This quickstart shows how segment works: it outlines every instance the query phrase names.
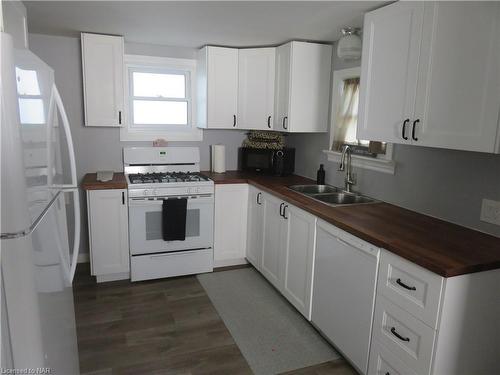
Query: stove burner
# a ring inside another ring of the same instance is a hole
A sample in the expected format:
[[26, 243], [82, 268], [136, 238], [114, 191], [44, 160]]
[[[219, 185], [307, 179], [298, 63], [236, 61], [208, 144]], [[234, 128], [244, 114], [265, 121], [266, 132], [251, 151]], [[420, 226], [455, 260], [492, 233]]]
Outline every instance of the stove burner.
[[190, 172], [187, 173], [183, 172], [160, 172], [158, 173], [146, 173], [130, 174], [128, 175], [129, 179], [132, 184], [160, 183], [183, 182], [190, 182], [209, 181], [208, 178], [198, 173]]

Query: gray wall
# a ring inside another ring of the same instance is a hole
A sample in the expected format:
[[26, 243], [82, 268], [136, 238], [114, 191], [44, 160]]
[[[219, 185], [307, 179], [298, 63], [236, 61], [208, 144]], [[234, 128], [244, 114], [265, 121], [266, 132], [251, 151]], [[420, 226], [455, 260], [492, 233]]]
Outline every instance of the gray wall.
[[[500, 201], [500, 155], [401, 145], [394, 145], [394, 156], [396, 167], [395, 175], [391, 175], [358, 168], [353, 168], [357, 178], [355, 189], [366, 194], [387, 202], [485, 232], [500, 237], [500, 226], [479, 221], [482, 198]], [[329, 134], [295, 134], [288, 137], [288, 144], [296, 148], [296, 173], [314, 179], [320, 163], [325, 164], [327, 183], [338, 186], [344, 186], [344, 173], [337, 171], [338, 165], [327, 161], [326, 155], [321, 151], [328, 149]], [[347, 64], [338, 60], [334, 52], [333, 65], [335, 70], [355, 66], [360, 64]]]
[[[29, 34], [30, 49], [51, 66], [55, 71], [55, 80], [63, 99], [70, 122], [75, 147], [77, 174], [80, 182], [86, 173], [94, 172], [98, 170], [106, 170], [123, 171], [122, 148], [126, 146], [148, 146], [151, 142], [119, 142], [119, 129], [113, 128], [96, 128], [84, 126], [82, 77], [80, 40], [76, 38]], [[186, 145], [199, 147], [201, 154], [201, 170], [208, 170], [210, 166], [210, 145], [217, 143], [226, 144], [227, 169], [237, 169], [237, 150], [245, 137], [245, 131], [229, 130], [204, 130], [203, 141], [199, 142], [175, 142], [176, 147]], [[125, 44], [125, 53], [187, 58], [194, 58], [195, 50], [186, 48], [133, 44]], [[82, 237], [80, 253], [88, 253], [88, 236], [86, 207], [84, 203], [82, 215]], [[81, 202], [85, 203], [83, 193]]]

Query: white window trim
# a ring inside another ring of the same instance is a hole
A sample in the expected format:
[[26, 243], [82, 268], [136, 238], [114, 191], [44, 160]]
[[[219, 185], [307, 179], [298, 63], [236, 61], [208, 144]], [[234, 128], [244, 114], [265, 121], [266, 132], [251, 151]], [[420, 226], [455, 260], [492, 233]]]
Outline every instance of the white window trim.
[[[347, 79], [351, 78], [360, 77], [362, 68], [358, 67], [339, 70], [333, 72], [331, 112], [330, 115], [331, 123], [329, 145], [329, 149], [333, 143], [336, 117], [342, 91], [342, 82]], [[393, 144], [387, 143], [386, 154], [375, 158], [359, 155], [352, 154], [352, 166], [372, 170], [385, 173], [394, 174], [395, 172], [395, 163], [393, 159]], [[341, 157], [341, 153], [330, 149], [322, 151], [327, 155], [328, 161], [338, 163], [340, 163]]]
[[[125, 55], [124, 58], [124, 96], [125, 100], [124, 125], [120, 129], [120, 141], [153, 141], [160, 138], [170, 141], [203, 141], [203, 131], [197, 127], [195, 122], [196, 116], [196, 60], [192, 59], [185, 59], [138, 55]], [[129, 79], [129, 68], [142, 68], [140, 67], [162, 68], [184, 70], [189, 72], [190, 78], [190, 85], [189, 89], [191, 97], [191, 110], [188, 116], [189, 125], [185, 129], [167, 130], [134, 129], [130, 123]]]

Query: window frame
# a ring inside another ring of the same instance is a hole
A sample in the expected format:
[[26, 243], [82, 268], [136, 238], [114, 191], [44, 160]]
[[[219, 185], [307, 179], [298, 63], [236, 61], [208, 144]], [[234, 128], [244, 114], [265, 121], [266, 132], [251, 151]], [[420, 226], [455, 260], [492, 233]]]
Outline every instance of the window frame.
[[[162, 138], [168, 141], [201, 141], [203, 138], [202, 130], [197, 128], [195, 123], [196, 115], [196, 60], [192, 59], [185, 59], [138, 55], [124, 55], [124, 101], [125, 105], [124, 118], [124, 124], [120, 129], [120, 141], [153, 141], [157, 139]], [[146, 98], [146, 100], [159, 101], [165, 100], [171, 102], [178, 101], [187, 102], [188, 107], [187, 120], [187, 124], [136, 124], [132, 123], [132, 110], [133, 100], [141, 97], [134, 97], [131, 92], [132, 86], [132, 76], [133, 72], [169, 73], [184, 74], [186, 81], [186, 98]]]
[[[361, 66], [333, 71], [330, 116], [330, 133], [328, 149], [322, 151], [326, 154], [329, 161], [339, 163], [341, 160], [341, 152], [331, 150], [333, 144], [336, 124], [336, 116], [341, 99], [344, 82], [347, 79], [359, 77], [361, 76]], [[395, 163], [393, 159], [393, 143], [387, 143], [386, 148], [386, 154], [380, 154], [376, 157], [369, 157], [360, 155], [352, 154], [352, 164], [353, 166], [391, 174], [394, 174], [395, 168]]]

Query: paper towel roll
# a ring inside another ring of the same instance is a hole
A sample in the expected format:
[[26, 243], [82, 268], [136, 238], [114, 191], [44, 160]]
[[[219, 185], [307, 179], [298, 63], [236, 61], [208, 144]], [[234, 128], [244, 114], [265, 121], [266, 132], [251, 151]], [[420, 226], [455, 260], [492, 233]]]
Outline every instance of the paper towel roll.
[[212, 172], [218, 173], [222, 173], [226, 172], [225, 157], [225, 145], [215, 144], [217, 145], [212, 145]]

